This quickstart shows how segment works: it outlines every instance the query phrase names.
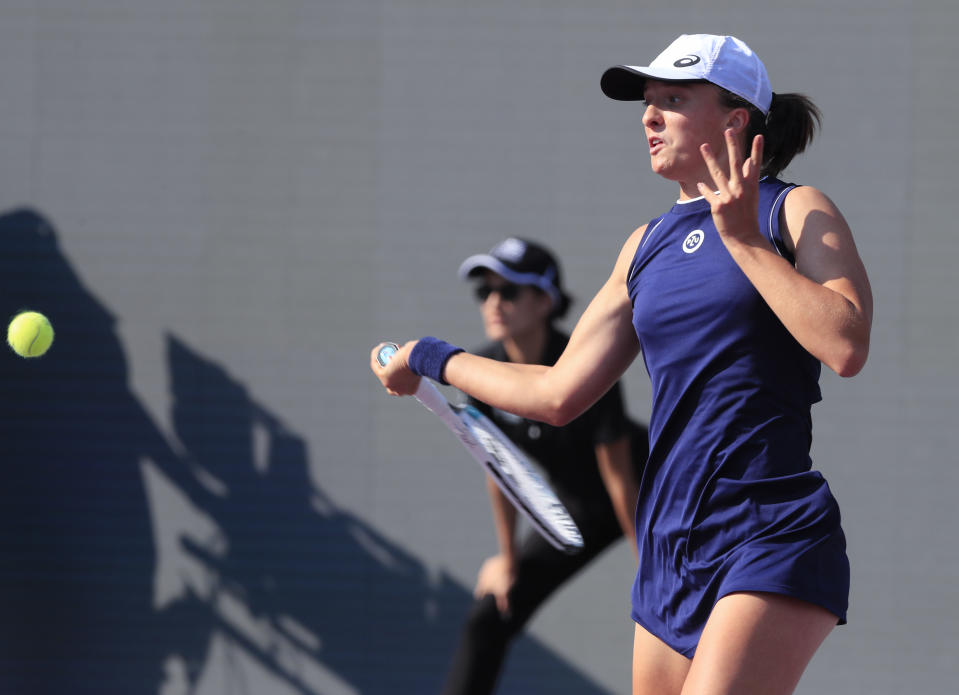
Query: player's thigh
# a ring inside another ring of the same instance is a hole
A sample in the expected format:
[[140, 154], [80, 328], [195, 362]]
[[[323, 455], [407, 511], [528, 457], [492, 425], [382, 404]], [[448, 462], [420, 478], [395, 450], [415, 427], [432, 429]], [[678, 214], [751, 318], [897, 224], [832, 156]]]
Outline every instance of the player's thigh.
[[697, 647], [682, 695], [786, 695], [793, 692], [811, 658], [837, 622], [837, 617], [825, 609], [810, 603], [775, 594], [745, 592], [732, 594], [720, 599], [714, 607]]
[[632, 695], [679, 695], [690, 666], [690, 660], [674, 650], [661, 640], [636, 624], [634, 635], [632, 674]]

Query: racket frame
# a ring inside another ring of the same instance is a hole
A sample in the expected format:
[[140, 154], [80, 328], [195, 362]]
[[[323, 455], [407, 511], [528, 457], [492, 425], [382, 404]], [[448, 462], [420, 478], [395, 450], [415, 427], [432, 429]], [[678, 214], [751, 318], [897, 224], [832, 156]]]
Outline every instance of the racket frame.
[[[492, 421], [471, 405], [455, 406], [426, 378], [422, 377], [413, 397], [442, 420], [477, 462], [483, 466], [503, 493], [514, 506], [551, 545], [564, 552], [574, 554], [583, 549], [583, 538], [573, 519], [552, 490], [521, 451]], [[377, 362], [384, 367], [399, 348], [395, 343], [384, 343], [377, 355]], [[514, 461], [510, 463], [500, 454], [484, 443], [477, 431], [482, 431]], [[527, 485], [514, 486], [509, 478], [519, 481], [521, 476]], [[532, 487], [533, 500], [523, 494], [523, 489]], [[514, 468], [518, 469], [516, 474], [508, 472]]]

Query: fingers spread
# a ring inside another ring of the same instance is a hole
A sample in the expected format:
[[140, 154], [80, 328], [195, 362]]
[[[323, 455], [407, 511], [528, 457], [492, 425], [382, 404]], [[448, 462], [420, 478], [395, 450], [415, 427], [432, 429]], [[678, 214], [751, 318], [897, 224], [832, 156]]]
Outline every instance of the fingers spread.
[[723, 190], [728, 179], [719, 162], [713, 154], [709, 145], [704, 143], [700, 147], [701, 155], [713, 179], [716, 186], [719, 190]]
[[730, 170], [730, 178], [736, 178], [742, 167], [742, 155], [737, 138], [732, 128], [727, 128], [724, 132], [727, 148]]
[[752, 142], [751, 153], [749, 158], [743, 163], [742, 168], [743, 178], [747, 180], [754, 179], [758, 179], [762, 168], [763, 144], [762, 135], [757, 135]]
[[763, 135], [759, 134], [754, 137], [752, 144], [751, 158], [757, 170], [761, 168], [763, 159], [764, 145], [764, 140]]

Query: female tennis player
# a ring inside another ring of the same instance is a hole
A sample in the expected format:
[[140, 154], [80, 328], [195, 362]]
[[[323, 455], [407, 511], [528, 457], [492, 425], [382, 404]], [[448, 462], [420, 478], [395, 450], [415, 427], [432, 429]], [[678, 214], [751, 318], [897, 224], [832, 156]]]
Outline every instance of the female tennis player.
[[678, 184], [679, 200], [669, 211], [637, 229], [625, 243], [609, 278], [582, 316], [562, 357], [551, 367], [506, 364], [476, 356], [432, 338], [406, 343], [386, 370], [372, 367], [391, 394], [410, 394], [421, 375], [445, 379], [476, 398], [525, 417], [562, 424], [584, 410], [612, 385], [642, 348], [653, 391], [649, 455], [635, 516], [639, 565], [632, 592], [634, 695], [792, 693], [810, 660], [835, 625], [846, 620], [849, 572], [838, 506], [822, 476], [810, 468], [811, 405], [821, 399], [818, 380], [822, 362], [842, 377], [858, 374], [867, 359], [872, 312], [871, 288], [848, 225], [834, 203], [818, 189], [784, 183], [775, 177], [810, 143], [819, 110], [801, 94], [772, 94], [764, 65], [747, 45], [733, 37], [684, 34], [647, 66], [616, 66], [605, 72], [600, 86], [611, 99], [644, 101], [642, 120], [653, 172]]
[[[618, 382], [582, 415], [563, 428], [525, 419], [470, 398], [472, 404], [492, 420], [517, 446], [543, 466], [552, 487], [576, 523], [584, 539], [584, 549], [572, 555], [556, 549], [539, 534], [532, 531], [519, 538], [516, 533], [516, 510], [491, 478], [487, 478], [499, 552], [482, 563], [474, 591], [476, 599], [469, 612], [449, 669], [443, 692], [448, 695], [493, 693], [509, 646], [536, 610], [562, 585], [623, 535], [634, 541], [634, 514], [640, 477], [647, 453], [648, 434], [645, 428], [628, 420]], [[566, 314], [570, 304], [555, 256], [542, 245], [524, 239], [507, 238], [486, 254], [471, 256], [459, 267], [460, 278], [473, 280], [488, 343], [475, 353], [503, 362], [553, 365], [570, 339], [553, 325]]]

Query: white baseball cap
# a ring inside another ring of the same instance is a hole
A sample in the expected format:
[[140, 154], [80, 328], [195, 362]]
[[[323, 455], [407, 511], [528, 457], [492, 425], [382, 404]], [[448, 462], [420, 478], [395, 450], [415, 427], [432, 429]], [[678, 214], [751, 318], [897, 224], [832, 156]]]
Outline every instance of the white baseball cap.
[[646, 78], [674, 82], [707, 81], [739, 96], [767, 115], [772, 101], [772, 90], [764, 64], [746, 44], [735, 37], [704, 34], [682, 35], [674, 41], [647, 66], [620, 65], [609, 68], [602, 76], [601, 85], [603, 92], [612, 99], [629, 101], [642, 99], [644, 85]]

